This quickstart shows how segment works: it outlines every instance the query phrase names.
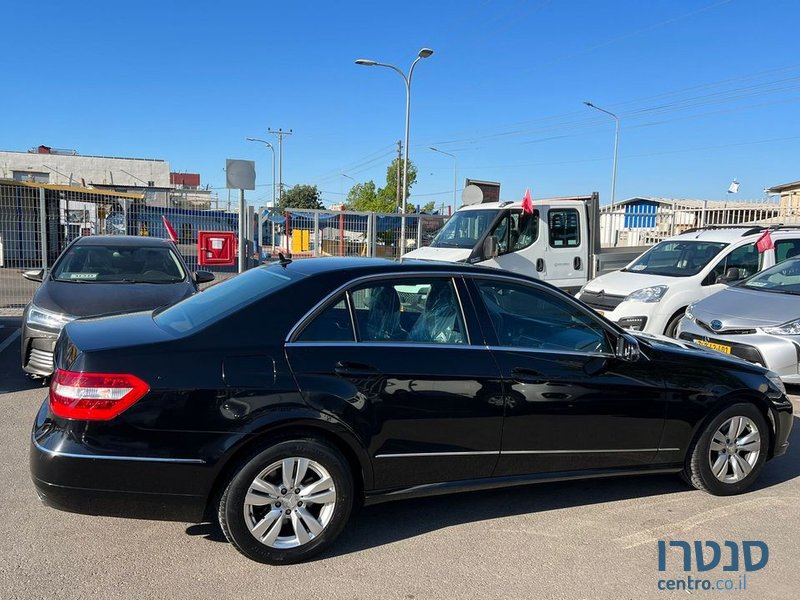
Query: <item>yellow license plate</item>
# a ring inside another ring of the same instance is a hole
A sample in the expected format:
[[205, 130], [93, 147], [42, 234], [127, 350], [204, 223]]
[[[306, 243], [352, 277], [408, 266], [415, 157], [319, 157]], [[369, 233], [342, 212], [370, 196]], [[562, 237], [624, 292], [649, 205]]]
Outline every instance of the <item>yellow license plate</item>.
[[697, 339], [693, 339], [694, 343], [725, 353], [730, 354], [731, 352], [731, 347], [726, 345], [701, 340]]

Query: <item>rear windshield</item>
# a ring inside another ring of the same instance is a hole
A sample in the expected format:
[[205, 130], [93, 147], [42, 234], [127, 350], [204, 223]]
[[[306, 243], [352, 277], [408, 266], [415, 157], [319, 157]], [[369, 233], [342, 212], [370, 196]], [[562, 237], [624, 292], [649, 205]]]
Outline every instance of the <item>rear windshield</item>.
[[727, 244], [718, 242], [686, 241], [664, 241], [651, 248], [623, 270], [629, 272], [676, 277], [685, 277], [694, 275], [700, 272]]
[[173, 283], [184, 281], [187, 276], [180, 260], [169, 247], [138, 247], [110, 244], [106, 245], [74, 245], [68, 249], [51, 273], [51, 280], [80, 283]]
[[209, 325], [251, 303], [286, 286], [296, 278], [280, 271], [278, 267], [263, 267], [250, 270], [226, 281], [222, 282], [154, 314], [155, 323], [163, 329], [177, 333], [191, 332]]

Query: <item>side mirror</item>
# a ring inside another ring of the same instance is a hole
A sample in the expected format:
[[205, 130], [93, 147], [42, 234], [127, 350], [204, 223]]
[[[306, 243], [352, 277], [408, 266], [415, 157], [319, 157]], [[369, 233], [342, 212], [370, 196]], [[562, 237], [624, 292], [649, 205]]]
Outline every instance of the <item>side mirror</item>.
[[215, 276], [213, 273], [206, 271], [196, 271], [194, 275], [194, 279], [197, 284], [207, 283], [215, 280]]
[[494, 258], [498, 256], [499, 252], [499, 243], [497, 237], [493, 235], [489, 235], [484, 241], [483, 246], [483, 259], [486, 260]]
[[728, 284], [732, 282], [740, 280], [741, 278], [740, 270], [736, 267], [732, 267], [727, 270], [724, 276], [720, 276], [716, 278], [716, 283]]
[[615, 354], [618, 359], [628, 362], [635, 362], [639, 360], [640, 352], [638, 341], [632, 336], [625, 334], [621, 334], [617, 340]]
[[29, 270], [22, 273], [22, 275], [25, 279], [36, 282], [42, 282], [44, 275], [44, 269], [39, 269], [37, 270]]

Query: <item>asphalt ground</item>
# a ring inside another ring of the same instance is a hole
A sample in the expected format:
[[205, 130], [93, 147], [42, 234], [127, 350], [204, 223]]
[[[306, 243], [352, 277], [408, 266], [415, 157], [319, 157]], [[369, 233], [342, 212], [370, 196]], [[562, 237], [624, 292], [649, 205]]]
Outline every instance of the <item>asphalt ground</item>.
[[[0, 461], [0, 599], [23, 598], [192, 598], [370, 599], [489, 598], [528, 599], [701, 597], [797, 598], [800, 581], [800, 429], [800, 403], [795, 395], [795, 425], [787, 455], [767, 464], [753, 491], [737, 497], [715, 497], [689, 488], [675, 476], [649, 476], [550, 484], [392, 503], [365, 508], [354, 517], [337, 544], [318, 560], [296, 566], [274, 567], [253, 563], [236, 552], [214, 524], [195, 524], [98, 517], [65, 513], [44, 507], [37, 501], [28, 473], [29, 428], [47, 390], [23, 377], [18, 364], [19, 340], [3, 346], [18, 328], [19, 319], [0, 318], [0, 437], [6, 449]], [[765, 542], [770, 552], [765, 568], [747, 573], [746, 591], [658, 590], [658, 580], [681, 578], [731, 579], [736, 586], [745, 570], [741, 556], [739, 573], [721, 570], [730, 560], [725, 541], [735, 541], [741, 549], [744, 540]], [[680, 549], [667, 547], [667, 571], [658, 571], [658, 540], [715, 541], [723, 548], [721, 564], [707, 573], [683, 572]]]

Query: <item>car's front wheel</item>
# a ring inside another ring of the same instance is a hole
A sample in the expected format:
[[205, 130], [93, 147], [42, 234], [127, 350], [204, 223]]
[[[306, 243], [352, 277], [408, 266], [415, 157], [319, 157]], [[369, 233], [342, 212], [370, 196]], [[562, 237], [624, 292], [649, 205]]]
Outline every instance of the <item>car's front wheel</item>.
[[752, 403], [739, 403], [720, 411], [706, 425], [691, 449], [684, 472], [684, 477], [695, 487], [709, 492], [715, 495], [731, 495], [741, 493], [751, 486], [762, 469], [767, 457], [769, 436], [768, 425], [763, 415]]
[[348, 463], [335, 448], [314, 439], [304, 439], [281, 442], [254, 455], [236, 471], [222, 495], [218, 511], [219, 521], [226, 538], [243, 554], [256, 561], [272, 564], [289, 564], [303, 561], [322, 551], [336, 539], [346, 524], [353, 506], [353, 482]]

